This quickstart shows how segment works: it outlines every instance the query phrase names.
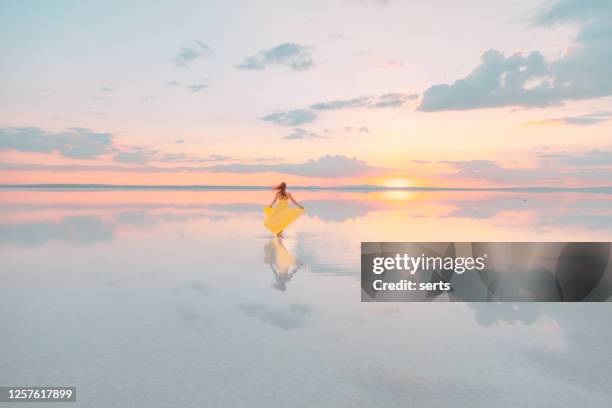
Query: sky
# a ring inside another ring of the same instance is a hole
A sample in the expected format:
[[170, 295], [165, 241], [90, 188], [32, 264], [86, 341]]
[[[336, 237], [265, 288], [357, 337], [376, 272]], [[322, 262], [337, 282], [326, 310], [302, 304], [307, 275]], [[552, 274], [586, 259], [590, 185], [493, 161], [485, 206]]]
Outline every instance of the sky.
[[2, 1], [0, 8], [0, 184], [49, 183], [272, 185], [284, 180], [290, 185], [349, 185], [485, 187], [532, 186], [584, 187], [612, 185], [612, 77], [608, 74], [612, 56], [612, 2], [605, 0], [514, 1], [510, 2], [432, 0], [428, 2], [388, 0], [282, 1], [129, 1]]

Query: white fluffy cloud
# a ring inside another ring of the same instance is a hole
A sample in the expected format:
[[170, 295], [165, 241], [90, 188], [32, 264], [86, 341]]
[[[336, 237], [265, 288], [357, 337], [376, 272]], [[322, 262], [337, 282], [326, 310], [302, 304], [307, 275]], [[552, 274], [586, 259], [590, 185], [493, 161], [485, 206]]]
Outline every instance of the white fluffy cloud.
[[173, 61], [176, 66], [182, 67], [186, 66], [190, 64], [194, 61], [199, 58], [209, 57], [215, 54], [213, 51], [207, 44], [197, 40], [193, 42], [196, 44], [191, 47], [186, 47], [182, 48], [174, 58]]
[[314, 160], [310, 160], [300, 163], [262, 164], [232, 164], [212, 166], [207, 168], [208, 171], [217, 172], [240, 173], [253, 173], [272, 172], [311, 177], [321, 177], [325, 178], [340, 177], [351, 177], [376, 172], [378, 169], [369, 165], [365, 162], [357, 159], [339, 155], [327, 155]]
[[561, 103], [567, 100], [577, 100], [594, 98], [612, 95], [612, 76], [608, 74], [612, 56], [612, 2], [605, 0], [558, 0], [549, 7], [540, 10], [532, 20], [532, 24], [538, 26], [573, 23], [579, 27], [575, 42], [565, 55], [556, 60], [546, 61], [541, 53], [536, 51], [528, 54], [518, 54], [507, 55], [497, 50], [489, 50], [482, 55], [480, 64], [467, 76], [450, 84], [440, 84], [432, 86], [425, 91], [418, 110], [425, 111], [460, 110], [509, 106], [538, 107]]
[[269, 49], [262, 50], [253, 55], [245, 58], [236, 68], [247, 70], [262, 70], [271, 65], [285, 66], [295, 71], [305, 70], [314, 66], [314, 60], [308, 48], [299, 44], [291, 43], [284, 43]]
[[279, 111], [265, 116], [261, 118], [261, 120], [274, 123], [278, 125], [289, 126], [297, 126], [308, 123], [313, 122], [316, 118], [316, 114], [310, 110], [300, 109], [294, 109], [296, 110], [284, 111]]
[[35, 127], [17, 127], [13, 128], [0, 128], [0, 150], [12, 150], [24, 152], [47, 153], [58, 153], [67, 158], [84, 159], [92, 159], [110, 153], [113, 147], [113, 143], [112, 136], [108, 133], [103, 133], [97, 132], [84, 128], [72, 128], [59, 132], [51, 132]]

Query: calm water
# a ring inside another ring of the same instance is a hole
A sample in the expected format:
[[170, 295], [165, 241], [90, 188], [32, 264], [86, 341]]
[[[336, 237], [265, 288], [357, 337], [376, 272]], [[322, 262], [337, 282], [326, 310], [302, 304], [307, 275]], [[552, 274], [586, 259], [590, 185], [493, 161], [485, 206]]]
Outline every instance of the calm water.
[[67, 406], [99, 407], [122, 406], [163, 407], [221, 406], [240, 407], [334, 406], [505, 407], [609, 406], [612, 400], [612, 351], [612, 307], [608, 304], [465, 304], [461, 303], [389, 304], [360, 303], [359, 254], [360, 241], [549, 241], [612, 240], [612, 196], [601, 194], [569, 194], [405, 192], [368, 193], [296, 192], [308, 212], [290, 228], [281, 242], [273, 240], [262, 225], [262, 207], [272, 199], [268, 192], [60, 192], [0, 191], [0, 385], [77, 385], [78, 402]]

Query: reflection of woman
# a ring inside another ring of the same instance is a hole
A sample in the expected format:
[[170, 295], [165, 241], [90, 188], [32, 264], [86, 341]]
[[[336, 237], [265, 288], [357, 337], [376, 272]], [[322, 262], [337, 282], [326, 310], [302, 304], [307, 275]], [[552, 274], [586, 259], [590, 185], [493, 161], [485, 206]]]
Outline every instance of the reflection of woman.
[[277, 237], [272, 239], [264, 248], [264, 262], [270, 266], [274, 274], [276, 281], [272, 286], [278, 290], [285, 291], [287, 283], [291, 280], [293, 276], [299, 269], [301, 265], [297, 259], [283, 246], [281, 239]]
[[[264, 224], [268, 229], [278, 236], [281, 236], [284, 229], [302, 214], [304, 208], [295, 200], [291, 194], [286, 191], [286, 183], [283, 182], [274, 188], [277, 192], [274, 199], [269, 207], [265, 208], [266, 219], [265, 219]], [[288, 201], [290, 200], [300, 208], [289, 208]], [[278, 202], [275, 208], [274, 206], [273, 205]]]

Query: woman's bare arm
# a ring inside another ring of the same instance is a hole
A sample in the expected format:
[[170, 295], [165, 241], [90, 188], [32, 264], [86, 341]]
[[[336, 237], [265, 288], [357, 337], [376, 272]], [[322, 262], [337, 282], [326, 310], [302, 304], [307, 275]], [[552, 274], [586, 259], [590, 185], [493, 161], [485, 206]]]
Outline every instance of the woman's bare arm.
[[289, 199], [296, 205], [301, 208], [303, 209], [304, 207], [295, 200], [291, 194], [288, 194]]
[[269, 206], [270, 207], [274, 207], [272, 206], [276, 203], [278, 196], [275, 196], [274, 200], [272, 202]]

